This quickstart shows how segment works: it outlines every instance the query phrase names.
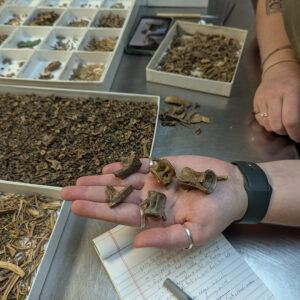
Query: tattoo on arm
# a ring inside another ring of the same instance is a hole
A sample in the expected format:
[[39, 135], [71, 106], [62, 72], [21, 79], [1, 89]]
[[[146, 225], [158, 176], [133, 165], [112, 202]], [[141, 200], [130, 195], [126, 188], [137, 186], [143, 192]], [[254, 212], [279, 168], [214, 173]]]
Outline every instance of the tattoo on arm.
[[274, 13], [281, 12], [282, 0], [266, 0], [266, 14], [269, 15], [273, 14]]

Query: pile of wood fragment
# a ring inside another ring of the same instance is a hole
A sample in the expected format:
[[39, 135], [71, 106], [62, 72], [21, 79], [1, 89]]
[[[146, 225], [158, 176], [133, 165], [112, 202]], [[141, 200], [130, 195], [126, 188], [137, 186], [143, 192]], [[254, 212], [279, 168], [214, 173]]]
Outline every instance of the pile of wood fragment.
[[[165, 103], [171, 105], [165, 108], [160, 112], [159, 117], [162, 122], [162, 126], [172, 126], [181, 125], [190, 128], [194, 128], [194, 124], [202, 123], [210, 123], [210, 119], [208, 117], [200, 115], [196, 109], [200, 106], [196, 103], [192, 104], [192, 103], [180, 97], [176, 96], [170, 96], [165, 98]], [[198, 125], [194, 132], [198, 135], [201, 133], [201, 127]], [[190, 110], [191, 106], [193, 110]]]

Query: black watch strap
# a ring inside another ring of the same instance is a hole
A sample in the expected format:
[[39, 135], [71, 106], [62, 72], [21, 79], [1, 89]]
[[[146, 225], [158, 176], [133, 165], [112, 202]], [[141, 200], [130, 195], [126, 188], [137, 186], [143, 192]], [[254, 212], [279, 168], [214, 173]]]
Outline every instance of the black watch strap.
[[239, 169], [243, 175], [244, 179], [244, 186], [248, 196], [248, 207], [246, 212], [243, 218], [237, 221], [236, 223], [253, 224], [259, 223], [263, 219], [267, 212], [269, 205], [272, 192], [272, 188], [268, 181], [267, 177], [263, 170], [259, 166], [254, 163], [250, 162], [238, 161], [237, 161], [231, 163], [238, 166]]

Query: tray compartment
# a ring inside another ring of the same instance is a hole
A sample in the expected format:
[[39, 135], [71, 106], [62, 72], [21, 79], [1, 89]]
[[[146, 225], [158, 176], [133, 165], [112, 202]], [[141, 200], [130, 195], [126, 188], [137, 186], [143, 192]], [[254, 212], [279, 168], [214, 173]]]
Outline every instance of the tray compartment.
[[109, 9], [127, 9], [131, 8], [132, 4], [133, 4], [131, 0], [104, 0], [102, 3], [101, 7]]
[[[31, 49], [31, 50], [39, 48], [42, 42], [46, 37], [50, 31], [51, 29], [52, 28], [38, 27], [20, 27], [10, 35], [10, 37], [3, 43], [2, 48], [26, 49]], [[40, 39], [40, 43], [30, 48], [19, 48], [17, 43], [22, 42], [35, 41]]]
[[18, 26], [22, 25], [27, 18], [29, 16], [33, 9], [32, 7], [6, 7], [1, 11], [0, 16], [0, 25], [5, 25]]
[[19, 73], [22, 69], [31, 56], [32, 55], [32, 51], [26, 50], [22, 51], [14, 50], [0, 50], [0, 78], [16, 78]]
[[[73, 54], [71, 58], [59, 79], [64, 80], [76, 82], [82, 82], [86, 81], [90, 82], [93, 81], [98, 82], [103, 80], [107, 71], [108, 65], [111, 59], [111, 54], [107, 53], [94, 53], [78, 52]], [[84, 67], [89, 67], [89, 70], [85, 73], [90, 75], [86, 80], [77, 78], [71, 79], [74, 75], [74, 71], [78, 68], [80, 64]], [[96, 72], [102, 73], [101, 76], [97, 76]], [[100, 67], [100, 72], [98, 71]], [[97, 64], [99, 67], [98, 69]]]
[[[121, 33], [121, 30], [117, 29], [109, 29], [111, 30], [103, 29], [89, 29], [86, 34], [79, 47], [80, 52], [81, 51], [93, 51], [97, 52], [102, 51], [106, 52], [107, 51], [109, 52], [114, 51], [117, 46], [118, 41]], [[90, 46], [89, 46], [92, 41], [95, 39], [96, 43], [104, 40], [105, 39], [111, 39], [113, 44], [109, 44], [111, 45], [105, 47], [101, 46], [99, 50], [97, 49], [92, 50]]]
[[55, 27], [57, 28], [53, 29], [41, 45], [40, 49], [48, 50], [65, 51], [70, 51], [77, 50], [80, 43], [86, 31], [86, 29], [82, 28], [73, 28]]
[[[55, 26], [55, 25], [59, 20], [65, 11], [64, 9], [56, 8], [50, 9], [52, 8], [36, 8], [27, 19], [24, 23], [24, 25], [36, 27], [37, 26]], [[49, 14], [51, 15], [44, 18], [42, 19], [46, 21], [39, 20], [39, 16], [44, 15], [45, 13], [45, 15]]]
[[0, 46], [1, 48], [4, 43], [10, 36], [15, 29], [15, 27], [11, 26], [0, 26]]
[[[116, 9], [111, 10], [109, 9], [100, 9], [92, 22], [91, 27], [104, 28], [123, 28], [125, 25], [126, 19], [128, 15], [128, 11], [123, 9], [124, 10]], [[107, 23], [103, 27], [100, 23], [103, 18], [107, 18], [109, 16], [112, 18], [118, 18], [118, 20], [122, 21], [122, 23], [116, 22], [117, 25], [115, 26], [112, 25]]]
[[34, 7], [38, 5], [40, 1], [41, 0], [11, 0], [9, 3], [10, 6], [17, 6], [30, 7]]
[[73, 9], [68, 9], [64, 15], [61, 19], [57, 24], [57, 26], [79, 27], [88, 27], [93, 18], [96, 13], [96, 9], [91, 9], [71, 8]]
[[[188, 22], [177, 21], [172, 27], [152, 58], [146, 68], [146, 80], [157, 83], [200, 91], [226, 96], [230, 95], [233, 84], [237, 71], [247, 35], [247, 30], [243, 30], [234, 28], [218, 26], [197, 24]], [[241, 47], [239, 51], [238, 58], [233, 76], [231, 82], [228, 82], [216, 80], [205, 79], [198, 77], [184, 75], [158, 70], [158, 66], [169, 48], [173, 40], [178, 35], [188, 34], [191, 35], [196, 32], [201, 32], [201, 33], [213, 35], [213, 34], [222, 35], [229, 38], [233, 38], [239, 41]]]
[[[30, 60], [24, 67], [17, 77], [25, 79], [53, 80], [57, 80], [59, 77], [67, 62], [71, 55], [70, 52], [61, 51], [57, 52], [49, 51], [45, 50], [36, 51], [32, 56]], [[59, 62], [56, 67], [53, 67], [53, 70], [45, 71], [45, 70], [49, 65], [50, 63], [54, 64], [54, 62]]]
[[70, 6], [71, 0], [42, 0], [39, 4], [40, 7], [51, 7], [62, 8], [66, 8]]
[[[40, 263], [37, 269], [33, 273], [31, 282], [32, 282], [30, 290], [28, 295], [25, 299], [38, 299], [41, 291], [53, 258], [60, 239], [69, 214], [70, 210], [71, 203], [66, 202], [62, 202], [61, 208], [57, 212], [57, 217], [49, 239], [47, 243], [43, 246], [44, 253]], [[0, 180], [0, 192], [21, 195], [33, 195], [38, 194], [49, 198], [56, 199], [61, 199], [60, 194], [61, 188], [31, 184], [27, 184], [16, 182]]]
[[70, 5], [71, 7], [80, 8], [99, 8], [101, 6], [102, 0], [73, 0]]

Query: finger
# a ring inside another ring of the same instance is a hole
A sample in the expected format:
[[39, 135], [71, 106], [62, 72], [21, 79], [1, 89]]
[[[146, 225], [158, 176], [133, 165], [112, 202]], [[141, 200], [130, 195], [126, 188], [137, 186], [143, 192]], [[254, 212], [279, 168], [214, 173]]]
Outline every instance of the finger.
[[266, 105], [264, 104], [262, 105], [261, 105], [259, 109], [259, 113], [255, 115], [255, 117], [259, 124], [264, 127], [268, 132], [272, 131], [271, 127], [269, 123], [268, 116], [264, 116], [264, 114], [268, 114], [268, 109]]
[[138, 248], [147, 247], [153, 247], [165, 249], [181, 249], [185, 248], [189, 246], [189, 240], [186, 232], [184, 229], [183, 225], [179, 224], [175, 224], [167, 227], [161, 227], [148, 229], [141, 232], [135, 237], [134, 242], [134, 247]]
[[136, 173], [124, 179], [120, 179], [116, 177], [112, 174], [99, 175], [95, 176], [85, 176], [78, 179], [76, 183], [77, 186], [104, 186], [108, 185], [115, 186], [126, 186], [131, 185], [136, 189], [140, 189], [144, 186], [145, 176], [147, 175], [140, 173]]
[[[109, 164], [103, 167], [102, 172], [104, 174], [110, 174], [115, 172], [118, 171], [123, 168], [123, 164], [121, 162], [117, 162], [115, 163]], [[144, 158], [139, 160], [142, 162], [142, 166], [140, 168], [137, 172], [141, 173], [146, 174], [149, 172], [149, 160], [148, 158]]]
[[278, 97], [273, 99], [271, 104], [268, 107], [268, 112], [269, 116], [268, 118], [271, 129], [273, 131], [278, 134], [283, 135], [287, 134], [282, 122], [282, 115], [283, 101], [282, 97]]
[[110, 208], [107, 203], [100, 203], [88, 201], [81, 200], [77, 200], [72, 203], [71, 208], [73, 213], [79, 216], [112, 222], [114, 223], [121, 224], [129, 226], [136, 226], [134, 227], [140, 226], [141, 222], [141, 218], [140, 211], [139, 207], [135, 204], [123, 203], [116, 207]]
[[289, 96], [289, 98], [285, 99], [284, 100], [283, 106], [282, 113], [283, 124], [290, 138], [297, 142], [300, 142], [300, 101], [299, 97], [295, 94]]
[[[108, 195], [106, 191], [106, 187], [104, 186], [67, 186], [62, 189], [61, 194], [62, 199], [68, 201], [83, 200], [102, 203], [107, 202], [107, 199]], [[121, 202], [124, 203], [135, 203], [137, 204], [141, 202], [141, 195], [140, 197], [141, 192], [138, 190], [134, 190]], [[119, 191], [123, 189], [122, 187], [115, 187], [115, 189]]]

